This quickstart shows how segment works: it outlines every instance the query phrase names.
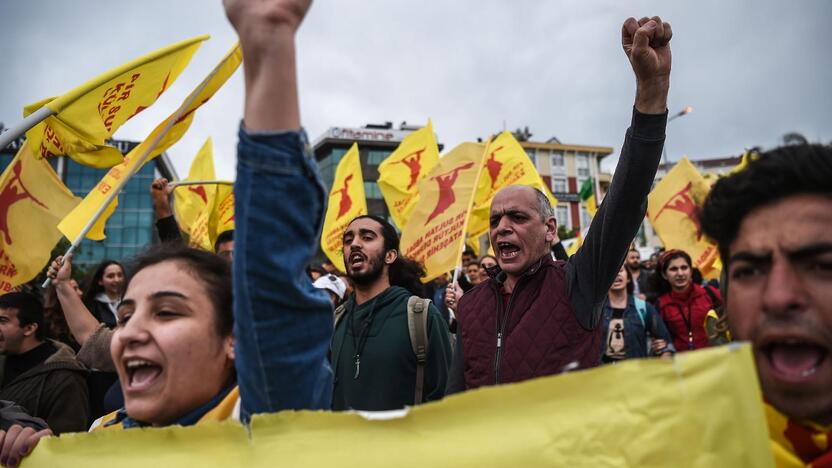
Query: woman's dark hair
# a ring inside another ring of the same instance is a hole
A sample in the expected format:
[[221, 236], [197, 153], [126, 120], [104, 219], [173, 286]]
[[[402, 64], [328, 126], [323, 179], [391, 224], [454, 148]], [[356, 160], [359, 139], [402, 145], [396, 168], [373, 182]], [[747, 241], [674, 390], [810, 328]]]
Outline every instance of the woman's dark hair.
[[125, 283], [125, 292], [137, 273], [148, 267], [169, 261], [178, 262], [195, 278], [203, 283], [209, 299], [215, 310], [217, 331], [220, 336], [230, 336], [233, 329], [233, 303], [231, 271], [229, 262], [212, 253], [197, 249], [187, 247], [177, 243], [167, 242], [150, 248], [135, 258], [131, 264], [130, 275]]
[[43, 308], [44, 312], [44, 326], [46, 329], [46, 337], [62, 342], [70, 346], [77, 351], [80, 347], [72, 335], [60, 304], [54, 284], [52, 284], [43, 292], [44, 302]]
[[672, 290], [670, 283], [663, 277], [663, 273], [665, 273], [667, 268], [672, 260], [679, 258], [684, 258], [688, 266], [692, 268], [692, 260], [689, 254], [681, 250], [673, 249], [663, 252], [659, 257], [655, 274], [652, 277], [654, 289], [660, 294], [664, 294]]
[[399, 248], [399, 236], [394, 227], [387, 221], [379, 216], [371, 215], [365, 215], [354, 218], [351, 223], [359, 219], [370, 219], [378, 223], [381, 227], [381, 232], [384, 242], [384, 248], [385, 252], [394, 250], [398, 253], [397, 258], [393, 263], [389, 265], [388, 271], [389, 281], [392, 286], [398, 286], [406, 289], [414, 295], [421, 297], [425, 296], [425, 288], [420, 279], [427, 275], [422, 264], [403, 255]]
[[[104, 288], [99, 283], [102, 279], [106, 268], [112, 265], [117, 265], [121, 268], [122, 272], [126, 274], [125, 270], [122, 264], [114, 260], [107, 259], [98, 264], [98, 265], [92, 274], [86, 276], [83, 281], [82, 292], [83, 290], [82, 301], [89, 306], [98, 294], [104, 291]], [[122, 295], [126, 287], [123, 287], [121, 293]]]
[[747, 167], [743, 170], [719, 179], [712, 188], [703, 205], [701, 219], [704, 233], [718, 244], [723, 263], [727, 269], [730, 257], [729, 247], [736, 237], [742, 222], [749, 213], [759, 207], [768, 205], [787, 197], [804, 194], [813, 194], [832, 197], [832, 146], [815, 144], [786, 145], [763, 153], [752, 150], [749, 154]]

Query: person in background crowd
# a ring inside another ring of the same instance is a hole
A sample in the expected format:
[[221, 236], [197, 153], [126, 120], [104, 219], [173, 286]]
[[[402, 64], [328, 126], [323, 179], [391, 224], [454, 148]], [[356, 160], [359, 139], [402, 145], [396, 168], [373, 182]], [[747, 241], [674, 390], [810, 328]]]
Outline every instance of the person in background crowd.
[[627, 255], [625, 265], [632, 276], [635, 296], [652, 303], [656, 300], [658, 296], [655, 292], [653, 288], [652, 272], [643, 268], [641, 261], [641, 253], [632, 246]]
[[151, 184], [150, 189], [152, 203], [154, 210], [154, 215], [156, 220], [155, 225], [160, 241], [165, 242], [175, 242], [182, 243], [183, 239], [177, 223], [170, 206], [170, 194], [173, 188], [165, 177], [155, 179]]
[[649, 273], [652, 275], [655, 271], [659, 255], [658, 253], [652, 253], [644, 263], [642, 269], [645, 273]]
[[483, 273], [477, 261], [475, 261], [468, 264], [465, 268], [465, 275], [470, 285], [473, 287], [479, 284], [483, 281]]
[[75, 353], [69, 346], [47, 339], [42, 305], [36, 296], [26, 293], [8, 293], [0, 297], [0, 364], [0, 400], [13, 401], [30, 411], [32, 416], [44, 419], [55, 434], [85, 430], [89, 417], [89, 397], [86, 381], [87, 371], [75, 358]]
[[671, 64], [670, 41], [672, 33], [670, 24], [656, 18], [628, 19], [622, 27], [622, 45], [636, 76], [637, 87], [632, 124], [626, 135], [614, 180], [592, 223], [582, 247], [567, 263], [552, 260], [550, 249], [557, 234], [557, 225], [552, 207], [544, 193], [530, 187], [511, 186], [498, 191], [490, 206], [490, 241], [496, 252], [501, 272], [495, 277], [459, 298], [456, 350], [448, 390], [452, 392], [555, 374], [572, 367], [587, 368], [598, 365], [602, 336], [599, 325], [604, 299], [623, 262], [629, 245], [643, 220], [647, 197], [661, 156], [667, 117], [667, 97]]
[[423, 364], [423, 377], [419, 379], [419, 366], [409, 331], [408, 309], [411, 301], [422, 302], [419, 298], [423, 293], [420, 279], [424, 274], [423, 266], [400, 255], [398, 235], [392, 225], [382, 218], [373, 216], [361, 216], [352, 220], [343, 234], [343, 252], [347, 273], [356, 291], [348, 297], [341, 312], [336, 311], [336, 326], [332, 344], [332, 363], [335, 374], [332, 408], [339, 411], [351, 409], [375, 411], [398, 409], [427, 401], [439, 400], [443, 397], [451, 358], [451, 349], [447, 323], [432, 304], [428, 304], [426, 324], [427, 355]]
[[309, 265], [306, 270], [309, 277], [311, 281], [315, 281], [322, 276], [326, 275], [328, 273], [323, 268]]
[[725, 316], [734, 339], [751, 341], [763, 395], [777, 466], [832, 466], [832, 315], [832, 155], [832, 145], [795, 145], [778, 148], [753, 156], [745, 169], [720, 179], [714, 185], [704, 203], [701, 216], [703, 232], [717, 243], [724, 268], [722, 288], [725, 292]]
[[446, 291], [449, 285], [449, 274], [446, 273], [433, 280], [434, 292], [432, 299], [434, 305], [449, 325], [450, 327], [450, 317], [449, 310], [445, 304], [445, 300], [444, 300]]
[[214, 249], [215, 254], [227, 261], [233, 262], [234, 242], [234, 230], [226, 230], [219, 234], [215, 240]]
[[325, 272], [335, 274], [340, 274], [340, 273], [333, 263], [329, 260], [325, 260], [321, 265], [321, 267]]
[[693, 274], [691, 258], [686, 252], [679, 250], [667, 250], [659, 259], [658, 270], [655, 276], [656, 289], [659, 293], [658, 306], [660, 313], [672, 337], [674, 346], [678, 352], [704, 348], [709, 346], [709, 340], [704, 325], [709, 311], [717, 309], [723, 303], [719, 292], [709, 287], [703, 287], [692, 281]]
[[498, 263], [496, 257], [492, 255], [486, 255], [481, 258], [479, 262], [481, 277], [481, 281], [487, 281], [490, 277], [487, 270], [497, 267]]
[[343, 300], [346, 290], [346, 286], [342, 280], [338, 276], [331, 274], [327, 274], [320, 277], [313, 282], [313, 286], [319, 289], [321, 289], [327, 292], [333, 305], [333, 309], [338, 307]]
[[654, 307], [642, 299], [634, 295], [634, 282], [627, 266], [622, 266], [609, 291], [607, 301], [605, 302], [601, 324], [601, 330], [606, 332], [606, 338], [602, 345], [601, 359], [603, 363], [613, 363], [625, 359], [655, 356], [670, 357], [675, 350], [672, 344], [670, 335], [663, 321]]
[[469, 264], [476, 261], [476, 256], [474, 252], [471, 248], [466, 246], [461, 257], [461, 273], [458, 277], [457, 280], [463, 291], [467, 291], [474, 287], [467, 276], [467, 268]]
[[83, 303], [96, 319], [110, 328], [116, 327], [116, 309], [121, 299], [124, 283], [124, 268], [119, 262], [112, 260], [103, 260], [96, 268], [94, 272], [85, 279], [82, 298]]

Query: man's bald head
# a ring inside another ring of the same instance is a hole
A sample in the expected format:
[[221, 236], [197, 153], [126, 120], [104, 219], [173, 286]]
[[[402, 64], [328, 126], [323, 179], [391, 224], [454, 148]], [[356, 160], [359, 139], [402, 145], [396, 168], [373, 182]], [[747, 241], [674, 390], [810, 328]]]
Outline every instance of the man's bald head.
[[500, 267], [510, 276], [519, 276], [533, 263], [549, 252], [549, 248], [556, 234], [556, 223], [553, 210], [545, 194], [534, 188], [525, 186], [509, 186], [499, 191], [492, 201], [490, 211], [490, 239], [497, 256]]

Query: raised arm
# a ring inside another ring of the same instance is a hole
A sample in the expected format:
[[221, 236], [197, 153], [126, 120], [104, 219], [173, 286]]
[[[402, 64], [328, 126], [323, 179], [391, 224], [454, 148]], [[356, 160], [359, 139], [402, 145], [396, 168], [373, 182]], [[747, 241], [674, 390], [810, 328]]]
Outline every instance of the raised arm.
[[333, 325], [331, 305], [323, 292], [314, 288], [304, 270], [316, 251], [324, 211], [325, 193], [305, 134], [300, 128], [295, 67], [294, 35], [309, 6], [309, 1], [267, 1], [229, 0], [224, 3], [228, 17], [238, 33], [243, 51], [246, 89], [244, 121], [239, 137], [235, 202], [234, 304], [237, 370], [244, 418], [251, 414], [289, 409], [327, 409], [331, 406], [332, 373], [327, 360]]
[[582, 326], [591, 329], [598, 324], [606, 294], [622, 264], [630, 243], [635, 236], [646, 211], [647, 199], [658, 165], [662, 151], [667, 114], [666, 108], [671, 66], [670, 40], [672, 36], [671, 25], [655, 17], [638, 20], [627, 18], [622, 28], [622, 46], [636, 76], [636, 93], [632, 123], [626, 134], [610, 189], [592, 221], [588, 234], [582, 246], [569, 262], [567, 270], [567, 285], [571, 303]]
[[[72, 254], [65, 257], [58, 256], [48, 268], [47, 276], [52, 279], [52, 283], [56, 289], [57, 296], [70, 331], [77, 342], [83, 346], [99, 326], [99, 323], [87, 308], [78, 294], [70, 283]], [[65, 260], [61, 266], [61, 259]]]

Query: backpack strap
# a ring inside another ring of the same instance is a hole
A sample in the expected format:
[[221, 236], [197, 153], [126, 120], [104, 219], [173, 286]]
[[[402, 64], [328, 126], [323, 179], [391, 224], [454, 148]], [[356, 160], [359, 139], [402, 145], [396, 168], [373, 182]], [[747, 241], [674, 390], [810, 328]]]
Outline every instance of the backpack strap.
[[722, 303], [716, 295], [714, 291], [710, 285], [705, 285], [703, 288], [708, 296], [710, 300], [712, 309], [717, 312], [717, 314], [721, 316], [721, 309]]
[[417, 296], [412, 296], [408, 299], [407, 308], [407, 315], [408, 327], [412, 349], [416, 357], [416, 378], [414, 404], [419, 404], [422, 402], [424, 389], [424, 372], [427, 359], [428, 342], [427, 331], [427, 319], [429, 311], [430, 300], [421, 298]]
[[345, 306], [345, 304], [341, 304], [335, 309], [334, 314], [334, 329], [337, 328], [346, 311]]

